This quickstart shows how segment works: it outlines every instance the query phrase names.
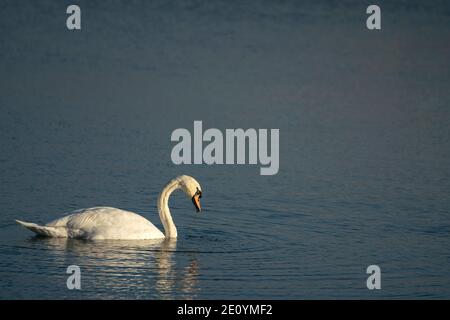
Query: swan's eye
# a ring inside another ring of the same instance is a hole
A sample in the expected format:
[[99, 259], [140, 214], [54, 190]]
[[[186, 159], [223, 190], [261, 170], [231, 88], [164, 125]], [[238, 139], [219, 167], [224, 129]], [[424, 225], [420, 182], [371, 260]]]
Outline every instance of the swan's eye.
[[198, 198], [201, 198], [202, 197], [202, 193], [198, 188], [197, 186], [197, 190], [194, 196], [197, 195], [198, 195]]

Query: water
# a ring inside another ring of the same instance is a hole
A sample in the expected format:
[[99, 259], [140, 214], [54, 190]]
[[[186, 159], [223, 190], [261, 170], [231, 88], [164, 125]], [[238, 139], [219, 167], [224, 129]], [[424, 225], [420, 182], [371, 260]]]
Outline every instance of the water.
[[[73, 299], [86, 298], [193, 299], [416, 298], [450, 298], [449, 210], [450, 206], [450, 108], [450, 44], [450, 9], [444, 2], [398, 1], [382, 2], [382, 32], [370, 32], [365, 29], [365, 2], [259, 2], [221, 1], [152, 2], [82, 1], [82, 32], [68, 32], [65, 28], [65, 7], [57, 1], [24, 2], [2, 1], [0, 24], [0, 177], [0, 299]], [[70, 210], [101, 205], [117, 207], [142, 214], [161, 228], [156, 211], [156, 197], [167, 181], [180, 174], [193, 175], [202, 185], [204, 214], [196, 214], [189, 200], [180, 192], [172, 195], [170, 205], [179, 235], [177, 242], [131, 241], [90, 241], [37, 238], [14, 223], [14, 219], [44, 223]], [[192, 130], [193, 120], [202, 120], [205, 128], [280, 128], [280, 172], [274, 176], [259, 176], [259, 166], [174, 166], [171, 161], [170, 133], [178, 127]], [[73, 263], [82, 268], [82, 291], [66, 289], [66, 268]], [[382, 290], [366, 289], [366, 267], [377, 263], [382, 270]]]

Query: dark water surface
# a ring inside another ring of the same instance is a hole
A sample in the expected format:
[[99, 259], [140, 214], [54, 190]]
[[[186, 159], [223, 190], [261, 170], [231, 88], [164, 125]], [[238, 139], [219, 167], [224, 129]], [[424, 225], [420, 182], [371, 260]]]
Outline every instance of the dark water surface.
[[[382, 9], [382, 31], [368, 31], [365, 27], [365, 1], [248, 1], [78, 1], [82, 9], [82, 31], [70, 33], [65, 27], [66, 1], [6, 1], [0, 3], [0, 299], [97, 298], [154, 298], [163, 299], [256, 298], [450, 298], [450, 106], [450, 9], [444, 2], [408, 1], [378, 2]], [[204, 213], [199, 216], [181, 191], [172, 195], [170, 206], [180, 236], [176, 242], [132, 241], [90, 241], [37, 238], [14, 223], [14, 218], [43, 224], [70, 210], [105, 205], [141, 213], [161, 228], [156, 209], [156, 197], [168, 180], [180, 174], [192, 175], [202, 184]], [[176, 128], [193, 129], [193, 120], [202, 120], [204, 128], [280, 128], [280, 172], [274, 176], [259, 176], [259, 166], [172, 165], [170, 134]], [[366, 267], [377, 263], [382, 270], [382, 290], [366, 289]], [[66, 289], [66, 267], [72, 264], [81, 266], [82, 291]]]

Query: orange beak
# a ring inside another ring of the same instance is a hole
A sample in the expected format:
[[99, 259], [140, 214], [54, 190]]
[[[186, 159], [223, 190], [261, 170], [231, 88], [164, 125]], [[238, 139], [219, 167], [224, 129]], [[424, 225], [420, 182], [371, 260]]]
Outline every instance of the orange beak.
[[197, 211], [198, 212], [202, 211], [201, 210], [200, 200], [201, 194], [196, 194], [192, 197], [192, 201]]

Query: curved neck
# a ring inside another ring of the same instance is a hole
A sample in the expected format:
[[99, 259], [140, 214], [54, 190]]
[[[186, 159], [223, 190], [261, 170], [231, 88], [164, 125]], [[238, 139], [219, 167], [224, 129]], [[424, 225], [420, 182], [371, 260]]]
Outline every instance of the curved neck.
[[168, 183], [159, 196], [158, 201], [158, 210], [160, 219], [163, 225], [166, 238], [177, 238], [177, 232], [176, 227], [173, 221], [168, 205], [168, 201], [170, 196], [172, 192], [179, 188], [180, 188], [179, 184], [177, 180], [173, 180]]

